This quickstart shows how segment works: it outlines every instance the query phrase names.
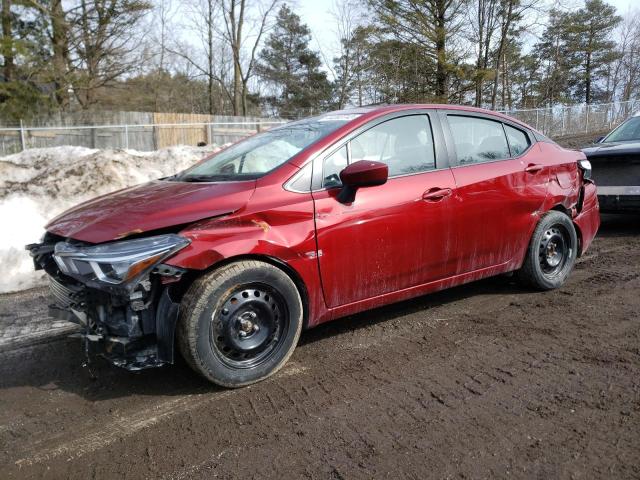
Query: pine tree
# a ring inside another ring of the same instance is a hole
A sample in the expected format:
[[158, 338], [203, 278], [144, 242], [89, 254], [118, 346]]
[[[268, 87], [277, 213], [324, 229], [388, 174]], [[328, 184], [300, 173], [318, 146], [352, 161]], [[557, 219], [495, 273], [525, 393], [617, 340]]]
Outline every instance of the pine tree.
[[322, 63], [318, 54], [309, 48], [310, 30], [292, 10], [285, 4], [279, 10], [274, 28], [267, 39], [264, 49], [260, 53], [257, 71], [261, 78], [272, 87], [273, 94], [265, 100], [283, 117], [298, 116], [320, 111], [328, 107], [331, 97], [332, 89], [325, 72], [319, 69]]
[[364, 103], [366, 95], [365, 91], [369, 79], [367, 75], [371, 60], [370, 56], [371, 48], [370, 41], [371, 27], [357, 27], [348, 37], [341, 40], [342, 48], [341, 55], [333, 59], [335, 76], [334, 92], [336, 107], [343, 108], [351, 103], [361, 107]]
[[566, 34], [570, 19], [568, 14], [555, 10], [551, 10], [548, 21], [541, 40], [533, 47], [532, 56], [539, 66], [534, 75], [538, 100], [537, 106], [550, 105], [567, 102], [569, 94], [569, 79], [571, 71], [566, 38]]
[[0, 117], [3, 123], [14, 124], [21, 120], [28, 120], [34, 115], [48, 113], [53, 106], [50, 97], [51, 84], [48, 72], [48, 65], [50, 61], [50, 53], [47, 46], [46, 27], [42, 18], [24, 15], [24, 8], [19, 4], [14, 4], [10, 2], [3, 2], [2, 21], [3, 35], [0, 43], [2, 58], [2, 69], [0, 85]]
[[570, 66], [573, 73], [569, 86], [573, 98], [589, 104], [595, 99], [602, 100], [602, 90], [598, 84], [598, 80], [602, 79], [606, 74], [608, 67], [618, 58], [618, 54], [615, 50], [616, 43], [611, 40], [614, 29], [619, 25], [621, 18], [617, 15], [614, 7], [605, 3], [601, 0], [587, 0], [584, 7], [573, 13], [567, 15], [564, 34]]
[[[426, 96], [440, 103], [447, 103], [452, 71], [456, 69], [460, 53], [455, 46], [457, 36], [461, 33], [464, 22], [462, 14], [466, 0], [367, 0], [374, 13], [376, 21], [385, 37], [411, 49], [419, 56], [427, 58], [433, 65], [433, 73], [424, 71], [422, 75], [427, 77], [432, 86]], [[423, 61], [421, 57], [412, 62], [414, 68], [418, 68]], [[414, 94], [422, 95], [421, 91]]]

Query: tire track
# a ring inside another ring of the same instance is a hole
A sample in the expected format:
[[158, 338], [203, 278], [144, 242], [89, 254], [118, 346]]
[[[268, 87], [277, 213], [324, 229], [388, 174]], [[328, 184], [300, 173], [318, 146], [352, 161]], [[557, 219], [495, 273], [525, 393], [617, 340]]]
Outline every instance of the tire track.
[[[540, 293], [517, 290], [506, 280], [488, 281], [384, 309], [309, 332], [287, 367], [273, 379], [241, 390], [213, 393], [193, 388], [194, 381], [182, 388], [192, 393], [171, 399], [158, 398], [162, 389], [141, 390], [106, 404], [134, 407], [115, 417], [114, 424], [48, 435], [46, 442], [14, 454], [23, 462], [4, 471], [8, 478], [43, 476], [48, 470], [63, 478], [110, 477], [133, 478], [370, 478], [482, 477], [545, 478], [571, 477], [636, 478], [640, 475], [640, 464], [636, 454], [640, 445], [639, 399], [640, 358], [637, 347], [640, 336], [638, 297], [629, 288], [616, 290], [640, 263], [640, 252], [630, 251], [623, 259], [616, 252], [603, 254], [626, 240], [605, 238], [594, 243], [593, 258], [579, 270], [580, 276], [560, 291]], [[10, 388], [25, 388], [54, 407], [74, 398], [65, 391], [56, 399], [21, 384]], [[106, 388], [127, 389], [124, 377], [115, 375]], [[612, 269], [616, 274], [601, 279], [601, 286], [585, 280]], [[102, 414], [107, 410], [93, 396], [82, 399]], [[139, 380], [162, 385], [161, 376], [144, 375]], [[57, 424], [52, 421], [42, 424], [53, 430]], [[144, 404], [155, 406], [146, 412]]]
[[[151, 428], [176, 416], [183, 415], [212, 403], [222, 402], [236, 393], [233, 389], [212, 394], [206, 393], [206, 388], [202, 388], [203, 393], [188, 395], [165, 401], [111, 421], [105, 428], [83, 432], [80, 436], [63, 442], [57, 445], [24, 454], [22, 458], [15, 461], [15, 465], [20, 468], [50, 461], [59, 457], [64, 457], [67, 461], [76, 460], [86, 455], [109, 446], [116, 441], [130, 437], [145, 429]], [[289, 368], [285, 367], [279, 376], [284, 377], [303, 374], [305, 369], [294, 364]], [[41, 440], [41, 443], [52, 443], [52, 439]]]

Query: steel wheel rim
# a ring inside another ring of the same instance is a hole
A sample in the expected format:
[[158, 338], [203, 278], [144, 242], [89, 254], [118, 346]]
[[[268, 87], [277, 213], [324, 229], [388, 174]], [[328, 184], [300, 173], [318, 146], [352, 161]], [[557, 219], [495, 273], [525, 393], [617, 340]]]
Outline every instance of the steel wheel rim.
[[572, 255], [571, 238], [568, 231], [563, 225], [555, 224], [545, 230], [539, 245], [539, 263], [542, 273], [549, 278], [555, 277], [561, 273]]
[[289, 313], [283, 296], [271, 286], [259, 283], [241, 285], [228, 292], [212, 315], [210, 326], [210, 344], [215, 355], [226, 365], [233, 368], [253, 368], [266, 362], [279, 348], [289, 329]]

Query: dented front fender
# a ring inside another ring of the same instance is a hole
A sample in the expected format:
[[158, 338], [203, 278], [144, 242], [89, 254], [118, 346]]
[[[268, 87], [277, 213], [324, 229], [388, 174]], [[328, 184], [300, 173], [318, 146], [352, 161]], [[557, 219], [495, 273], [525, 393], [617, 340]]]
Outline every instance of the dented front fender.
[[257, 189], [252, 205], [268, 206], [260, 210], [245, 209], [228, 216], [200, 221], [182, 230], [179, 234], [191, 240], [191, 244], [164, 262], [169, 265], [194, 270], [205, 271], [221, 263], [248, 257], [274, 259], [290, 268], [304, 285], [305, 291], [309, 292], [308, 305], [311, 320], [320, 316], [326, 311], [326, 306], [322, 297], [315, 234], [314, 206], [311, 195], [283, 191], [282, 196], [277, 199], [268, 199], [266, 189]]

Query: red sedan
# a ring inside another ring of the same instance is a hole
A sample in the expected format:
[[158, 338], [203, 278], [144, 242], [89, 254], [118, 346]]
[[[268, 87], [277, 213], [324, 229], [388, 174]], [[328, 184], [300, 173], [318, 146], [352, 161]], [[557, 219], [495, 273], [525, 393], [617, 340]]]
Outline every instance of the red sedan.
[[42, 242], [28, 246], [38, 269], [47, 271], [56, 303], [50, 314], [83, 324], [88, 350], [101, 354], [116, 365], [133, 370], [174, 363], [174, 344], [193, 368], [212, 382], [232, 388], [262, 380], [280, 369], [293, 352], [302, 330], [343, 316], [494, 275], [512, 272], [527, 286], [542, 290], [560, 287], [591, 242], [599, 226], [599, 209], [589, 163], [583, 153], [564, 149], [521, 122], [499, 114], [474, 108], [439, 105], [397, 105], [335, 112], [287, 124], [249, 138], [222, 151], [179, 174], [107, 195], [73, 208], [50, 222]]

